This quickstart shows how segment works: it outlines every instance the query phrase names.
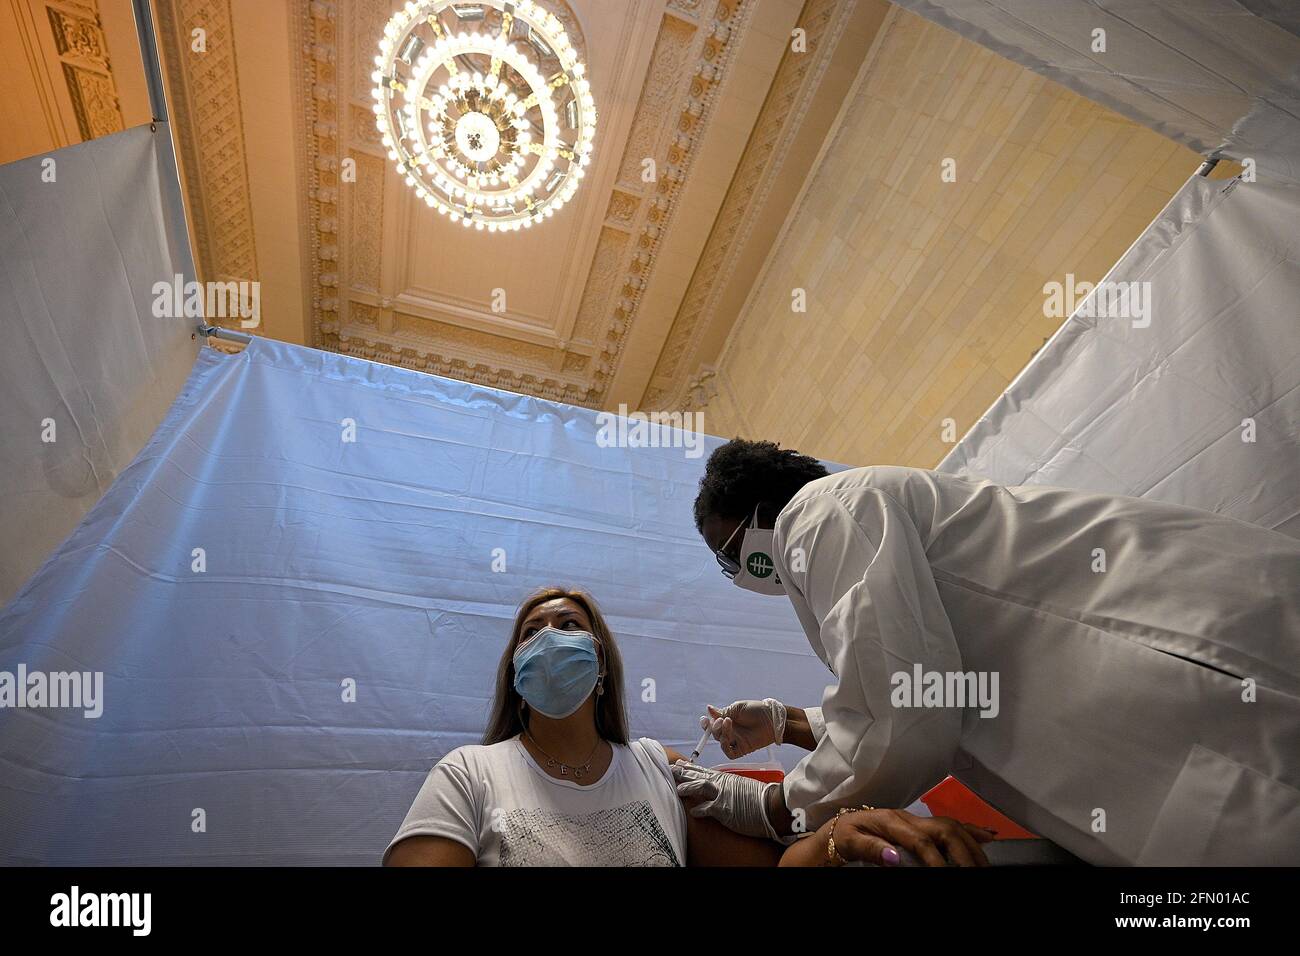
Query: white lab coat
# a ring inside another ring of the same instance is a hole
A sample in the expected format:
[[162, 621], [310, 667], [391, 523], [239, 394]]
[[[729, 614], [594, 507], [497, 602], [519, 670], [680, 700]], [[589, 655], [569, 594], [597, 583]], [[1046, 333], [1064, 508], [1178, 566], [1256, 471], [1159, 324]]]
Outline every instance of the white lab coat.
[[[1300, 542], [1277, 532], [1198, 510], [1142, 499], [1030, 486], [1008, 488], [916, 469], [874, 466], [840, 473], [807, 484], [777, 517], [774, 538], [776, 568], [815, 651], [837, 676], [811, 717], [818, 745], [784, 781], [787, 806], [805, 809], [810, 830], [843, 805], [905, 806], [950, 773], [1011, 818], [1091, 863], [1168, 865], [1300, 863]], [[920, 662], [924, 671], [998, 673], [998, 716], [981, 718], [978, 707], [894, 707], [892, 677]]]

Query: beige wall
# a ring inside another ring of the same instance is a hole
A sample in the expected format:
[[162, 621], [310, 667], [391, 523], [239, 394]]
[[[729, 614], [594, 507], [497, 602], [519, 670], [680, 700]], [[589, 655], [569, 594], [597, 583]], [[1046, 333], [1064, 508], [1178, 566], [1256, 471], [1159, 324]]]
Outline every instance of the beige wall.
[[131, 5], [123, 0], [0, 0], [0, 165], [111, 134], [151, 121], [151, 113]]
[[[959, 438], [1000, 394], [1062, 320], [1043, 317], [1043, 284], [1073, 271], [1078, 281], [1100, 280], [1200, 162], [1196, 154], [915, 15], [894, 8], [781, 238], [717, 361], [716, 394], [704, 407], [704, 429], [715, 434], [772, 439], [807, 452], [852, 464], [895, 463], [932, 468], [952, 446], [941, 441], [942, 421], [952, 417]], [[794, 288], [806, 289], [807, 313], [791, 311]], [[956, 159], [956, 182], [941, 181], [941, 162]]]

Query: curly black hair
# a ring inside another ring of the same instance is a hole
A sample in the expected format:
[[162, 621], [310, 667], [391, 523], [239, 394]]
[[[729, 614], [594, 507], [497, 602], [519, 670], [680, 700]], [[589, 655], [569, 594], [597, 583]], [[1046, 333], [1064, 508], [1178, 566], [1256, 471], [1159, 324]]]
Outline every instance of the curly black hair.
[[710, 514], [725, 518], [748, 518], [760, 504], [770, 507], [773, 518], [804, 484], [827, 475], [828, 471], [817, 459], [767, 441], [750, 441], [737, 437], [716, 449], [709, 458], [694, 505], [696, 530], [701, 532], [704, 521]]

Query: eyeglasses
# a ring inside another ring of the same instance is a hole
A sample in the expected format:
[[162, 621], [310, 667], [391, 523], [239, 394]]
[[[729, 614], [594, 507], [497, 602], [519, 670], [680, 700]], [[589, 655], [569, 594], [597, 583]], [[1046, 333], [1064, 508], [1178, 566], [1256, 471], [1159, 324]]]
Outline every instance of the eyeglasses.
[[727, 548], [740, 530], [744, 527], [747, 522], [743, 520], [719, 549], [715, 550], [714, 554], [724, 576], [730, 579], [734, 579], [741, 569], [740, 563], [725, 552]]

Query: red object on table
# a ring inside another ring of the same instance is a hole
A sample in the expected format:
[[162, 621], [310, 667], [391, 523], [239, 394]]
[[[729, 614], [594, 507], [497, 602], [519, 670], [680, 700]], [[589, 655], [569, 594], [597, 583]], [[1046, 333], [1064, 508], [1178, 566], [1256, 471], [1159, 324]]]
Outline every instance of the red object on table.
[[958, 821], [996, 830], [996, 840], [1015, 839], [1038, 839], [1036, 835], [1025, 829], [980, 799], [976, 794], [953, 777], [948, 777], [920, 798], [935, 816], [950, 817]]
[[754, 779], [764, 783], [779, 783], [783, 781], [785, 775], [784, 770], [777, 768], [751, 767], [737, 767], [721, 766], [714, 769]]

